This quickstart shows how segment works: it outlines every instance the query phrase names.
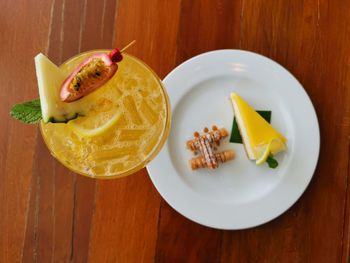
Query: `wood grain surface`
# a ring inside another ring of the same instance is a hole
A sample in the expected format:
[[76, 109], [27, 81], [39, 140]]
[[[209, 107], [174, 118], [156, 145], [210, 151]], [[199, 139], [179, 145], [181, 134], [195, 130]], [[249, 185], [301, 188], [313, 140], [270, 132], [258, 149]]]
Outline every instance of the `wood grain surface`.
[[[254, 262], [349, 262], [350, 244], [350, 39], [350, 2], [342, 0], [221, 0], [217, 1], [201, 0], [148, 0], [102, 0], [13, 0], [0, 2], [0, 68], [2, 82], [0, 90], [0, 262]], [[128, 51], [145, 61], [163, 78], [176, 66], [190, 57], [206, 51], [225, 48], [244, 49], [260, 53], [277, 61], [297, 77], [311, 98], [317, 112], [321, 131], [321, 150], [319, 162], [312, 182], [300, 200], [282, 216], [266, 224], [252, 229], [237, 231], [222, 231], [208, 228], [189, 221], [169, 207], [153, 187], [145, 169], [125, 178], [106, 181], [97, 181], [74, 174], [53, 159], [44, 145], [37, 127], [22, 124], [10, 118], [8, 112], [13, 104], [38, 97], [33, 58], [37, 53], [43, 52], [58, 65], [73, 55], [90, 49], [120, 47], [134, 39], [138, 43]]]

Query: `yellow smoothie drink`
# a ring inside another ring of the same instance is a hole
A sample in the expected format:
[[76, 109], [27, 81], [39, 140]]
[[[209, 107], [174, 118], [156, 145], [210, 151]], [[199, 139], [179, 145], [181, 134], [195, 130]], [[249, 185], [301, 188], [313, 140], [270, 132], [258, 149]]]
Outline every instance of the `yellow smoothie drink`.
[[[157, 154], [167, 138], [170, 124], [170, 105], [162, 83], [149, 67], [139, 60], [125, 53], [124, 58], [118, 65], [118, 69], [114, 76], [102, 87], [81, 99], [79, 103], [86, 105], [87, 112], [83, 116], [65, 123], [47, 123], [41, 122], [41, 131], [44, 139], [52, 154], [63, 164], [75, 172], [92, 177], [107, 178], [121, 177], [132, 173], [142, 168]], [[97, 51], [91, 51], [72, 58], [59, 67], [68, 75], [77, 65]]]

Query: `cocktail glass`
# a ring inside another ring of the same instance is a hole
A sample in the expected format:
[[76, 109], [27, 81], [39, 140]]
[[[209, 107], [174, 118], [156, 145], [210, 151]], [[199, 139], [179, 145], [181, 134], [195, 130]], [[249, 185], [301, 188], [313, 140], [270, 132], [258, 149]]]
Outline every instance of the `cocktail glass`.
[[[44, 140], [52, 155], [65, 166], [76, 173], [91, 177], [105, 179], [121, 177], [134, 173], [147, 165], [159, 152], [167, 139], [169, 133], [171, 116], [169, 99], [162, 82], [149, 66], [140, 60], [124, 52], [124, 58], [118, 65], [118, 69], [115, 75], [100, 89], [88, 95], [90, 100], [95, 101], [97, 110], [101, 110], [101, 115], [110, 102], [118, 105], [122, 113], [117, 122], [103, 134], [92, 137], [84, 137], [72, 130], [67, 123], [40, 123], [40, 129]], [[68, 75], [79, 63], [96, 52], [109, 52], [109, 50], [94, 50], [79, 54], [67, 60], [59, 67]]]

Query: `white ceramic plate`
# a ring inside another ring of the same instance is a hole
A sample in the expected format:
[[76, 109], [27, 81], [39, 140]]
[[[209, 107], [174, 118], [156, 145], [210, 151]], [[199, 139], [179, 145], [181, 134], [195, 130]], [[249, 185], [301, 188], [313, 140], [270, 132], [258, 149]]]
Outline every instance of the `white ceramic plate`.
[[[200, 224], [219, 229], [243, 229], [259, 225], [274, 219], [293, 205], [302, 194], [312, 178], [318, 159], [320, 143], [319, 126], [313, 105], [300, 83], [284, 68], [275, 62], [261, 55], [241, 50], [220, 50], [202, 54], [187, 61], [176, 68], [163, 80], [169, 95], [172, 107], [172, 128], [167, 142], [158, 156], [147, 167], [150, 177], [160, 194], [173, 208], [186, 217]], [[237, 92], [256, 109], [272, 111], [272, 125], [285, 135], [288, 141], [288, 150], [276, 156], [280, 165], [275, 169], [270, 169], [267, 165], [257, 166], [247, 158], [242, 145], [230, 143], [228, 138], [221, 143], [220, 150], [233, 149], [236, 153], [236, 159], [221, 165], [218, 169], [212, 171], [205, 169], [190, 171], [187, 161], [193, 157], [191, 152], [185, 146], [186, 141], [192, 137], [194, 131], [200, 131], [205, 127], [210, 127], [214, 124], [230, 131], [233, 119], [233, 112], [229, 96], [232, 91]]]

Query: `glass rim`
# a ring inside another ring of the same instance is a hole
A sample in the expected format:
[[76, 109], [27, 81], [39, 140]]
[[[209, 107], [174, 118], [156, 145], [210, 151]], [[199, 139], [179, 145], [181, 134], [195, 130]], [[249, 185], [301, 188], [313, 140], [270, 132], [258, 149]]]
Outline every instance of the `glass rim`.
[[[129, 54], [123, 51], [123, 55], [125, 55], [136, 61], [149, 70], [156, 80], [163, 94], [165, 101], [166, 107], [166, 111], [165, 122], [160, 138], [152, 150], [144, 160], [131, 168], [121, 173], [115, 175], [103, 176], [100, 175], [94, 176], [75, 169], [58, 158], [48, 145], [47, 139], [44, 135], [43, 126], [45, 124], [42, 120], [39, 125], [41, 135], [46, 146], [50, 152], [51, 155], [60, 163], [74, 173], [82, 175], [90, 178], [101, 179], [113, 179], [125, 177], [132, 174], [137, 172], [144, 168], [150, 162], [155, 158], [160, 151], [164, 145], [168, 137], [170, 132], [171, 120], [171, 112], [170, 101], [164, 85], [158, 75], [154, 71], [153, 69], [149, 67], [146, 63], [136, 57]], [[109, 52], [109, 49], [97, 49], [83, 52], [71, 57], [63, 62], [59, 67], [65, 64], [69, 61], [75, 58], [91, 52]]]

